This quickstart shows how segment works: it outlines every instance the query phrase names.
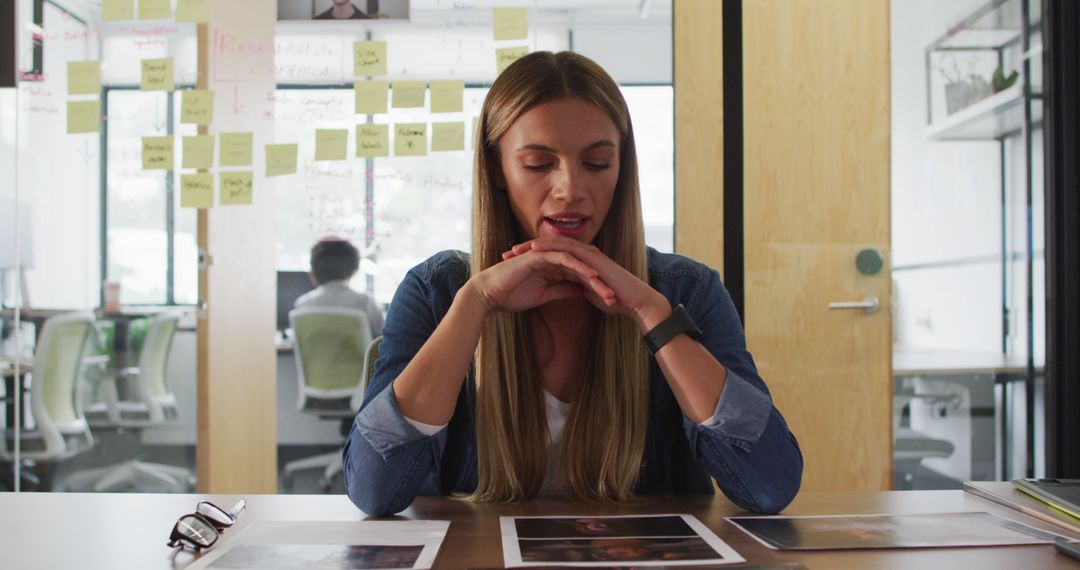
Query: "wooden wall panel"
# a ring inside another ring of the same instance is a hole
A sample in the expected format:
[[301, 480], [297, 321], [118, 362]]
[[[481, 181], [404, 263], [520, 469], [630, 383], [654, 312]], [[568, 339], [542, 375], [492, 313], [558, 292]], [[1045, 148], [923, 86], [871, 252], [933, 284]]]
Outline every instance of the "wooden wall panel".
[[[205, 304], [198, 321], [197, 362], [198, 392], [197, 463], [198, 492], [205, 493], [277, 493], [276, 381], [276, 279], [273, 225], [274, 203], [271, 185], [265, 180], [262, 148], [272, 133], [262, 117], [267, 93], [274, 89], [273, 54], [276, 0], [233, 0], [212, 3], [210, 24], [199, 26], [199, 86], [216, 92], [214, 120], [209, 133], [254, 131], [254, 204], [215, 207], [198, 215], [198, 246], [209, 255], [207, 268], [199, 270], [199, 297]], [[213, 170], [220, 204], [219, 168]]]
[[679, 0], [674, 3], [673, 24], [675, 123], [675, 251], [693, 258], [723, 272], [723, 141], [722, 0]]

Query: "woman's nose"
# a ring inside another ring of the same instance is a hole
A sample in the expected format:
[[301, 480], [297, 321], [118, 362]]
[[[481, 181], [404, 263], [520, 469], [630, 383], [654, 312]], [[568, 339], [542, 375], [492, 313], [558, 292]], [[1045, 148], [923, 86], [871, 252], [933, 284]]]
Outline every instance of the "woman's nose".
[[575, 202], [583, 198], [587, 192], [583, 185], [583, 179], [580, 173], [576, 167], [568, 167], [556, 171], [551, 194], [555, 198], [570, 203]]

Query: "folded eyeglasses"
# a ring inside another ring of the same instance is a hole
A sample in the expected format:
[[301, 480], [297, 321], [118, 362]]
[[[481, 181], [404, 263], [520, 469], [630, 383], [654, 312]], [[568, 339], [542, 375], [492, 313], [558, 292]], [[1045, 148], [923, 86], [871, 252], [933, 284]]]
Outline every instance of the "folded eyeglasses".
[[238, 517], [246, 507], [246, 502], [241, 498], [233, 508], [227, 511], [210, 502], [204, 501], [198, 504], [195, 512], [181, 516], [174, 525], [167, 545], [172, 548], [189, 546], [197, 551], [203, 548], [208, 548], [215, 544], [223, 530], [234, 525]]

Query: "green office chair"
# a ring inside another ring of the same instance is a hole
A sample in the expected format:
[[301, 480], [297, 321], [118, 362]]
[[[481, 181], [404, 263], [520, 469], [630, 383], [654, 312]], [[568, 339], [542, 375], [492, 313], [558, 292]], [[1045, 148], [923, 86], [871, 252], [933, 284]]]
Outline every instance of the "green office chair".
[[[350, 400], [350, 407], [354, 416], [361, 406], [367, 387], [375, 373], [375, 364], [379, 357], [383, 337], [379, 336], [370, 343], [366, 352], [364, 369], [365, 373], [362, 381], [357, 386]], [[334, 459], [326, 468], [322, 477], [319, 482], [320, 486], [324, 491], [329, 490], [335, 477], [341, 474], [343, 467], [342, 453], [337, 453]]]
[[[156, 316], [149, 322], [139, 355], [139, 367], [122, 369], [117, 375], [102, 377], [95, 388], [96, 401], [86, 407], [86, 418], [92, 427], [119, 430], [140, 429], [159, 425], [177, 418], [177, 403], [174, 395], [168, 387], [166, 375], [167, 365], [180, 315], [167, 313]], [[194, 475], [189, 469], [169, 465], [131, 460], [115, 465], [81, 471], [70, 476], [65, 483], [68, 489], [93, 491], [97, 492], [130, 488], [139, 489], [147, 487], [166, 492], [190, 492], [194, 486]]]
[[[66, 313], [49, 318], [45, 321], [34, 359], [30, 380], [30, 406], [33, 427], [20, 432], [20, 460], [50, 462], [62, 461], [91, 448], [94, 444], [94, 439], [84, 416], [77, 392], [83, 358], [94, 317], [84, 313]], [[4, 427], [5, 431], [0, 441], [0, 460], [14, 461], [14, 432]]]
[[[289, 314], [290, 325], [294, 332], [294, 343], [298, 382], [298, 409], [302, 412], [333, 420], [351, 419], [356, 412], [351, 404], [353, 396], [364, 381], [366, 352], [372, 340], [367, 315], [361, 310], [333, 307], [294, 308]], [[308, 469], [323, 469], [324, 473], [340, 460], [340, 451], [304, 458], [286, 463], [283, 475], [285, 486], [289, 487], [295, 472]], [[325, 476], [319, 483], [328, 490], [329, 480]]]

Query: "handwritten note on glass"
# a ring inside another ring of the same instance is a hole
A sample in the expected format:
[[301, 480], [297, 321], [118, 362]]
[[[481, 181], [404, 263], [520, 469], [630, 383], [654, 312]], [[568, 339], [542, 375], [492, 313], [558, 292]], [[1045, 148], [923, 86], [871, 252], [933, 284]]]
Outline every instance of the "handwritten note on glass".
[[253, 203], [253, 174], [249, 171], [220, 172], [220, 185], [221, 189], [220, 202], [223, 205], [240, 205]]
[[427, 127], [426, 123], [404, 123], [395, 125], [394, 156], [423, 156], [427, 155]]
[[528, 13], [528, 8], [494, 8], [493, 23], [495, 40], [510, 40], [527, 39]]
[[392, 107], [397, 108], [423, 108], [425, 103], [426, 81], [395, 81], [391, 83], [391, 88], [393, 92], [392, 103]]
[[358, 41], [354, 43], [354, 76], [379, 76], [387, 74], [386, 41]]
[[528, 53], [528, 47], [523, 46], [519, 47], [502, 48], [496, 49], [496, 58], [497, 70], [500, 74], [511, 64]]
[[253, 148], [253, 133], [249, 132], [230, 132], [228, 133], [220, 133], [220, 144], [219, 165], [223, 167], [238, 166], [249, 166], [252, 164]]
[[117, 21], [132, 20], [134, 17], [134, 0], [103, 0], [101, 9], [102, 21]]
[[101, 90], [101, 83], [100, 74], [101, 70], [99, 61], [76, 61], [68, 62], [67, 66], [68, 76], [68, 95], [100, 94]]
[[431, 113], [458, 113], [463, 112], [464, 80], [457, 80], [439, 81], [430, 81], [431, 101]]
[[185, 90], [181, 92], [181, 123], [187, 124], [208, 125], [212, 122], [213, 118], [214, 104], [214, 92], [206, 90]]
[[266, 177], [270, 177], [294, 174], [297, 172], [297, 165], [298, 145], [294, 143], [290, 144], [270, 144], [265, 146], [266, 158]]
[[143, 91], [170, 91], [174, 90], [173, 61], [172, 57], [162, 59], [146, 59], [142, 60], [141, 65], [142, 70], [141, 75], [140, 89]]
[[366, 114], [387, 113], [388, 108], [389, 84], [387, 81], [359, 81], [354, 84], [355, 100], [355, 114]]
[[182, 168], [207, 169], [212, 168], [214, 145], [214, 135], [198, 135], [196, 136], [184, 136], [182, 139]]
[[334, 160], [345, 160], [347, 153], [347, 141], [348, 131], [345, 129], [316, 129], [316, 143], [315, 160], [319, 161]]
[[176, 22], [181, 23], [207, 23], [209, 19], [209, 12], [210, 0], [177, 0], [176, 11]]
[[368, 158], [389, 156], [389, 125], [383, 124], [359, 124], [356, 128], [356, 156]]
[[169, 170], [173, 169], [174, 159], [174, 151], [173, 138], [170, 136], [162, 137], [142, 137], [142, 161], [144, 170]]
[[464, 151], [464, 141], [465, 125], [463, 121], [456, 122], [438, 122], [432, 123], [432, 151]]
[[213, 175], [209, 173], [200, 173], [196, 174], [186, 174], [181, 176], [181, 185], [180, 206], [183, 208], [211, 208], [213, 205], [213, 198], [214, 188]]
[[67, 105], [67, 134], [90, 133], [94, 133], [99, 132], [101, 112], [100, 101], [95, 100], [91, 101], [70, 101]]
[[141, 20], [149, 20], [168, 19], [172, 17], [171, 8], [171, 0], [138, 0], [138, 18]]

